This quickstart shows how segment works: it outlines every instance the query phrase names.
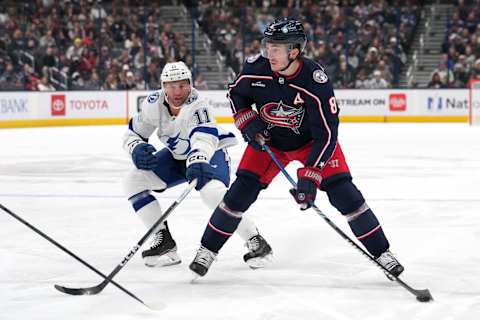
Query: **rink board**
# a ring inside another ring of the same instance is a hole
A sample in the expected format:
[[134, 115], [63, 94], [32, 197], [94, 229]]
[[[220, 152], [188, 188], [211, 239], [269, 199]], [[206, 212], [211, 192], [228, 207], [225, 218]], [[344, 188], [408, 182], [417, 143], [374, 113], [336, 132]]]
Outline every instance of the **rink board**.
[[[129, 118], [140, 110], [142, 101], [148, 96], [148, 91], [64, 91], [62, 92], [0, 92], [0, 128], [50, 126], [127, 124]], [[446, 90], [336, 90], [337, 103], [340, 109], [340, 121], [345, 122], [468, 122], [468, 89], [448, 89]], [[217, 121], [223, 123], [232, 123], [231, 109], [226, 96], [226, 91], [221, 90], [201, 91], [203, 96], [214, 111]], [[473, 107], [480, 108], [480, 104]]]

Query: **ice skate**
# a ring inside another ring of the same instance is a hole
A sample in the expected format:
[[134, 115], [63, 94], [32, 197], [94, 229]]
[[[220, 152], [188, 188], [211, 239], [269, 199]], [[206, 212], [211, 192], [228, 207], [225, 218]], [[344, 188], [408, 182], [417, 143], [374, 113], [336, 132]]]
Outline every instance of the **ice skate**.
[[245, 244], [249, 251], [243, 257], [244, 261], [248, 264], [250, 268], [254, 269], [263, 268], [272, 261], [273, 254], [272, 250], [270, 246], [264, 238], [259, 234], [250, 238]]
[[393, 281], [396, 279], [390, 275], [392, 274], [397, 277], [404, 271], [404, 267], [400, 264], [393, 254], [388, 250], [383, 253], [377, 258], [375, 260], [388, 270], [390, 274], [385, 271], [386, 277]]
[[195, 277], [202, 277], [208, 272], [209, 268], [215, 259], [217, 254], [213, 252], [202, 246], [197, 250], [197, 253], [194, 259], [191, 263], [189, 267], [193, 272]]
[[181, 263], [181, 259], [177, 253], [177, 249], [176, 244], [171, 235], [167, 225], [166, 228], [159, 231], [155, 234], [152, 246], [151, 248], [142, 252], [142, 256], [144, 260], [145, 265], [149, 267], [157, 267], [168, 266], [177, 264]]

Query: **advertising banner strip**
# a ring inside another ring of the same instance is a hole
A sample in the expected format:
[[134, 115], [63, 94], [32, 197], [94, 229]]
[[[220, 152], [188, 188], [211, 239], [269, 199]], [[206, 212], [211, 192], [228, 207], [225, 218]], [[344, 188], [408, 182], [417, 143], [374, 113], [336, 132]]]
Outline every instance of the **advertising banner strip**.
[[126, 124], [127, 120], [123, 117], [121, 118], [96, 118], [74, 119], [47, 119], [25, 120], [20, 120], [0, 121], [0, 128], [10, 128], [33, 127], [38, 127], [61, 126], [74, 126], [97, 125], [111, 125]]
[[[151, 91], [58, 91], [56, 92], [0, 92], [0, 128], [51, 126], [125, 124], [135, 114], [139, 111], [143, 101]], [[345, 122], [468, 122], [468, 89], [449, 89], [439, 90], [423, 89], [403, 90], [399, 89], [385, 90], [335, 90], [337, 103], [340, 109], [340, 121]], [[207, 102], [211, 107], [219, 123], [233, 123], [230, 105], [226, 95], [226, 91], [220, 90], [200, 91]], [[268, 104], [279, 103], [273, 101]], [[480, 109], [480, 105], [475, 107]], [[261, 105], [256, 108], [261, 109]]]

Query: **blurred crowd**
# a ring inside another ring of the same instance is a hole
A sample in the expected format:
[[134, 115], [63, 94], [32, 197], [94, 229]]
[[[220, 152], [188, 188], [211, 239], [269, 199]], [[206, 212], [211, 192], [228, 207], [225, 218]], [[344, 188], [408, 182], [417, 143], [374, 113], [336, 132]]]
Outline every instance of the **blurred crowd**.
[[[156, 89], [160, 87], [160, 72], [166, 62], [184, 60], [195, 73], [195, 85], [201, 89], [208, 89], [208, 85], [200, 71], [206, 67], [195, 64], [191, 49], [186, 43], [185, 35], [175, 30], [162, 16], [162, 6], [183, 3], [178, 0], [154, 0], [143, 6], [132, 0], [40, 0], [20, 2], [5, 0], [0, 8], [0, 90], [81, 90]], [[303, 21], [309, 42], [304, 53], [324, 65], [336, 88], [389, 88], [398, 86], [400, 73], [405, 70], [406, 53], [410, 48], [421, 12], [420, 0], [186, 0], [187, 7], [196, 7], [191, 12], [216, 49], [226, 58], [225, 64], [238, 73], [245, 58], [260, 51], [262, 34], [268, 23], [277, 17], [287, 16]], [[465, 87], [471, 78], [480, 78], [480, 0], [456, 0], [455, 10], [447, 23], [442, 59], [438, 67], [432, 74], [432, 80], [428, 85], [435, 88], [454, 87]]]
[[268, 23], [276, 17], [286, 16], [296, 18], [303, 22], [309, 40], [305, 54], [323, 64], [337, 88], [386, 88], [398, 86], [400, 72], [406, 61], [406, 52], [412, 43], [414, 31], [420, 16], [421, 8], [417, 1], [385, 0], [362, 1], [314, 0], [256, 0], [252, 1], [242, 0], [201, 0], [199, 8], [199, 21], [202, 28], [212, 39], [217, 47], [227, 58], [227, 62], [237, 73], [241, 67], [244, 57], [258, 53], [260, 49], [260, 41], [262, 34]]
[[445, 34], [445, 39], [442, 46], [442, 56], [438, 68], [433, 71], [431, 80], [427, 87], [436, 88], [463, 88], [467, 86], [471, 80], [475, 79], [480, 81], [480, 0], [463, 1], [461, 0], [455, 2], [455, 8], [447, 23]]
[[24, 2], [4, 1], [0, 9], [0, 90], [60, 90], [64, 89], [79, 90], [156, 89], [160, 87], [160, 72], [166, 62], [183, 60], [194, 70], [192, 56], [183, 34], [172, 29], [172, 25], [161, 20], [160, 4], [171, 4], [169, 0], [149, 1], [149, 6], [144, 7], [135, 5], [134, 1], [122, 0], [111, 1], [73, 0], [37, 0]]

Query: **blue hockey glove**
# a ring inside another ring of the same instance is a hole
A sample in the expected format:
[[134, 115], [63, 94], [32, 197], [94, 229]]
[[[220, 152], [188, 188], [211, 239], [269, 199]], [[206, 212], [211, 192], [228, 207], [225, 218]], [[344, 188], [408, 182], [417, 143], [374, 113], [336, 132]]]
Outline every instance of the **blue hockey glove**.
[[320, 169], [311, 167], [305, 167], [297, 170], [298, 181], [297, 184], [297, 188], [291, 189], [290, 188], [290, 192], [298, 204], [299, 203], [301, 206], [301, 210], [305, 210], [311, 207], [311, 204], [315, 201], [317, 190], [322, 180]]
[[141, 143], [134, 147], [132, 154], [132, 159], [135, 165], [138, 169], [149, 170], [153, 170], [159, 163], [159, 159], [152, 154], [157, 151], [154, 146], [150, 144], [146, 143]]
[[197, 183], [195, 187], [197, 191], [201, 190], [214, 176], [214, 169], [207, 160], [207, 157], [202, 153], [195, 149], [196, 150], [192, 150], [187, 158], [186, 178], [190, 182], [195, 179], [197, 179]]
[[270, 135], [267, 129], [267, 124], [258, 116], [257, 112], [250, 109], [238, 112], [234, 115], [235, 123], [236, 127], [240, 130], [245, 141], [251, 145], [255, 150], [263, 151], [262, 145], [266, 142], [270, 140]]

